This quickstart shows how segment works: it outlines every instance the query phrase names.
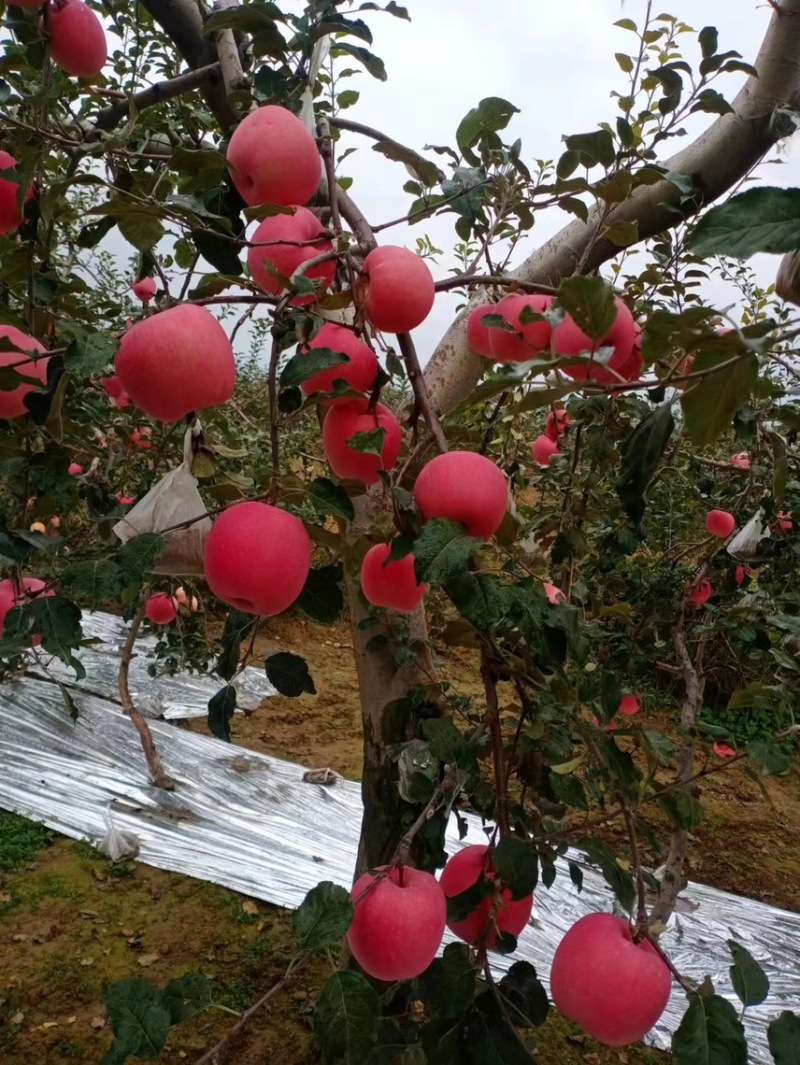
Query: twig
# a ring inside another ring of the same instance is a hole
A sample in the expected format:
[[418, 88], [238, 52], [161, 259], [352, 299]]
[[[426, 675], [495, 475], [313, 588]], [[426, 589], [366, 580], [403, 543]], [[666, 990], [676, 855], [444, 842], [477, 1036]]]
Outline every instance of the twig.
[[463, 287], [495, 286], [514, 288], [524, 292], [557, 296], [559, 290], [549, 285], [519, 281], [511, 275], [499, 274], [481, 275], [461, 274], [439, 281], [435, 281], [435, 291], [442, 292]]
[[625, 802], [623, 806], [624, 817], [628, 834], [637, 887], [637, 917], [636, 926], [638, 932], [647, 930], [648, 920], [646, 898], [646, 890], [635, 822], [635, 814]]
[[510, 832], [509, 822], [508, 797], [506, 788], [507, 780], [504, 773], [503, 750], [495, 672], [487, 653], [482, 651], [480, 672], [483, 682], [487, 705], [486, 716], [492, 743], [495, 783], [495, 788], [497, 795], [497, 820], [501, 838], [505, 838]]
[[397, 334], [398, 345], [405, 363], [407, 375], [413, 391], [417, 408], [422, 414], [426, 422], [440, 453], [445, 453], [449, 450], [441, 423], [432, 406], [423, 373], [419, 361], [414, 343], [410, 333]]
[[167, 80], [160, 81], [137, 93], [121, 102], [106, 108], [99, 112], [93, 124], [93, 130], [108, 130], [116, 126], [130, 114], [135, 114], [149, 107], [162, 103], [206, 85], [218, 84], [221, 78], [220, 63], [212, 63]]
[[266, 496], [268, 503], [275, 503], [280, 493], [281, 484], [279, 417], [277, 375], [277, 371], [281, 350], [280, 342], [282, 317], [291, 297], [288, 293], [275, 308], [272, 329], [272, 344], [267, 382], [270, 425], [271, 467], [271, 478]]
[[675, 979], [686, 993], [693, 993], [696, 989], [682, 975], [663, 949], [655, 936], [650, 933], [646, 933], [644, 938], [650, 943], [667, 966]]
[[220, 1040], [196, 1062], [196, 1065], [207, 1065], [216, 1061], [219, 1054], [240, 1032], [255, 1014], [297, 974], [302, 968], [306, 966], [312, 956], [311, 951], [292, 961], [281, 979], [274, 984], [255, 1004], [247, 1009], [232, 1028], [228, 1031], [224, 1037]]
[[130, 694], [128, 680], [130, 663], [133, 656], [134, 645], [145, 613], [145, 606], [141, 605], [132, 619], [120, 663], [118, 683], [122, 707], [131, 719], [139, 734], [142, 747], [153, 784], [165, 790], [174, 790], [175, 782], [164, 770], [147, 721], [136, 707]]

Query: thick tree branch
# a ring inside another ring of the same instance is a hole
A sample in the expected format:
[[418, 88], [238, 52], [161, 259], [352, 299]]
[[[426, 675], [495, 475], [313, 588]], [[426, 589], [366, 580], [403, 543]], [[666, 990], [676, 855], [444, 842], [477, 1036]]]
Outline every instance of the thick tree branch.
[[[711, 203], [737, 184], [779, 140], [780, 134], [772, 121], [776, 107], [800, 104], [800, 18], [785, 18], [785, 14], [800, 15], [800, 0], [785, 0], [780, 13], [774, 12], [755, 65], [759, 77], [749, 78], [733, 103], [733, 113], [721, 116], [695, 141], [663, 164], [668, 171], [690, 175], [704, 205]], [[482, 290], [476, 291], [469, 306], [445, 333], [426, 369], [426, 382], [437, 412], [447, 413], [467, 397], [485, 368], [485, 361], [471, 352], [466, 343], [466, 322], [469, 309], [483, 300]], [[575, 219], [532, 255], [511, 275], [522, 282], [552, 284], [571, 275], [595, 235], [598, 211], [594, 211], [587, 224]], [[640, 241], [678, 224], [687, 216], [686, 205], [680, 206], [681, 193], [677, 186], [666, 180], [638, 188], [629, 200], [619, 205], [606, 221], [637, 221]], [[589, 273], [619, 253], [619, 248], [603, 237], [595, 242], [583, 266]], [[690, 212], [701, 206], [694, 200]]]
[[94, 123], [94, 128], [98, 130], [109, 130], [119, 124], [133, 111], [137, 112], [202, 87], [217, 85], [221, 82], [220, 63], [212, 63], [167, 80], [160, 81], [137, 93], [130, 98], [106, 108], [99, 113]]

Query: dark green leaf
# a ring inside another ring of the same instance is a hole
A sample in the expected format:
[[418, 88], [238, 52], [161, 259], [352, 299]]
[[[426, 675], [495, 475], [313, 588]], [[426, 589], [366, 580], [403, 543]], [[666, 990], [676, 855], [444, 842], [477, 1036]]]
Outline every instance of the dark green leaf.
[[795, 251], [800, 247], [800, 188], [757, 187], [739, 194], [720, 205], [713, 207], [700, 219], [689, 240], [689, 249], [701, 256], [723, 255], [741, 259], [746, 259], [759, 252], [779, 254]]
[[207, 722], [212, 735], [224, 741], [231, 741], [230, 723], [235, 711], [237, 703], [237, 691], [232, 685], [225, 685], [209, 700], [208, 705]]
[[348, 438], [346, 442], [349, 448], [360, 453], [376, 455], [381, 458], [386, 432], [384, 428], [379, 427], [373, 430], [359, 432]]
[[250, 634], [257, 620], [254, 616], [231, 608], [227, 616], [221, 640], [221, 650], [216, 666], [216, 671], [224, 680], [230, 680], [236, 672], [239, 662], [239, 652], [241, 644]]
[[280, 387], [292, 387], [297, 386], [314, 376], [338, 365], [347, 365], [350, 361], [349, 357], [342, 353], [325, 348], [310, 348], [305, 352], [300, 351], [289, 360], [283, 369], [280, 376]]
[[703, 57], [707, 58], [716, 54], [718, 47], [718, 32], [715, 26], [706, 26], [699, 33], [698, 38]]
[[124, 574], [126, 581], [131, 585], [140, 583], [145, 573], [149, 571], [155, 561], [164, 550], [164, 538], [154, 533], [144, 533], [132, 538], [116, 549], [115, 556], [116, 562]]
[[447, 897], [447, 920], [451, 923], [465, 920], [488, 898], [492, 895], [493, 889], [492, 882], [484, 876], [479, 876], [478, 880], [459, 894]]
[[591, 862], [599, 866], [604, 878], [611, 888], [624, 910], [629, 913], [632, 911], [636, 897], [635, 887], [632, 875], [621, 868], [614, 854], [608, 846], [600, 840], [587, 837], [579, 841], [577, 846], [584, 851]]
[[505, 99], [494, 97], [489, 97], [481, 100], [477, 106], [471, 110], [467, 114], [461, 121], [456, 132], [456, 140], [459, 148], [463, 150], [473, 147], [488, 133], [495, 133], [506, 128], [513, 114], [519, 113], [519, 109]]
[[297, 697], [305, 693], [315, 695], [316, 689], [309, 672], [306, 660], [300, 656], [287, 652], [275, 652], [268, 655], [265, 660], [267, 678], [280, 694], [290, 697]]
[[769, 1046], [775, 1065], [800, 1065], [800, 1016], [790, 1011], [783, 1011], [778, 1018], [771, 1021], [768, 1027], [768, 1036]]
[[177, 1025], [193, 1018], [205, 1010], [212, 1003], [211, 985], [207, 977], [199, 973], [187, 973], [183, 977], [171, 979], [166, 986], [163, 993], [164, 1002], [170, 1012], [171, 1025]]
[[331, 974], [317, 1001], [313, 1022], [314, 1034], [325, 1061], [339, 1065], [363, 1065], [368, 1053], [374, 1042], [380, 1013], [380, 1003], [376, 992], [360, 973], [345, 971]]
[[499, 989], [507, 1005], [511, 1019], [517, 1027], [528, 1028], [541, 1026], [546, 1021], [550, 1008], [548, 997], [533, 965], [526, 961], [518, 961], [513, 964], [499, 983]]
[[[755, 354], [744, 358], [720, 372], [689, 385], [681, 397], [681, 401], [687, 432], [692, 442], [698, 446], [708, 446], [730, 428], [734, 414], [750, 399], [758, 376], [758, 364]], [[695, 372], [728, 361], [730, 357], [726, 354], [706, 353], [697, 358], [693, 368]]]
[[746, 752], [751, 761], [763, 775], [784, 775], [791, 770], [793, 763], [793, 758], [786, 748], [777, 742], [770, 740], [754, 740], [747, 744]]
[[299, 948], [317, 950], [337, 945], [346, 934], [353, 917], [353, 906], [348, 893], [344, 888], [327, 881], [318, 884], [308, 892], [298, 909], [294, 912], [292, 922], [293, 936]]
[[658, 800], [659, 804], [676, 827], [685, 829], [690, 832], [694, 832], [699, 826], [703, 819], [703, 809], [698, 800], [684, 791], [676, 790], [660, 796]]
[[439, 184], [444, 180], [444, 175], [437, 165], [411, 149], [394, 141], [379, 141], [373, 145], [373, 150], [391, 160], [403, 163], [420, 181], [425, 187], [431, 187]]
[[599, 340], [611, 329], [616, 318], [616, 310], [613, 291], [601, 277], [575, 276], [564, 281], [559, 288], [558, 303], [574, 320], [581, 330], [594, 340]]
[[467, 1009], [473, 1000], [476, 992], [476, 983], [479, 970], [473, 962], [468, 945], [461, 943], [451, 943], [446, 946], [440, 959], [435, 959], [429, 968], [417, 980], [418, 996], [435, 1015], [442, 1017], [456, 1017]]
[[308, 486], [308, 499], [317, 512], [324, 515], [331, 515], [344, 518], [348, 520], [353, 520], [355, 513], [353, 503], [345, 490], [339, 485], [324, 477], [318, 477]]
[[674, 1065], [746, 1065], [748, 1057], [744, 1031], [735, 1009], [728, 1001], [716, 995], [702, 996], [695, 992], [688, 994], [689, 1007], [672, 1039], [672, 1058]]
[[340, 585], [344, 572], [340, 563], [311, 569], [303, 590], [297, 600], [295, 605], [314, 620], [326, 624], [336, 621], [344, 609], [344, 596]]
[[583, 884], [583, 870], [576, 862], [570, 861], [568, 864], [570, 878], [579, 893], [581, 892]]
[[59, 578], [59, 588], [67, 595], [83, 601], [92, 608], [117, 599], [124, 586], [122, 570], [114, 562], [99, 560], [72, 563], [64, 568]]
[[508, 618], [514, 607], [514, 592], [503, 579], [492, 574], [474, 574], [467, 572], [450, 581], [447, 586], [447, 591], [462, 616], [481, 631], [486, 631], [501, 623]]
[[517, 948], [517, 938], [511, 933], [501, 931], [497, 933], [495, 941], [495, 948], [498, 953], [502, 955], [507, 955], [515, 952]]
[[115, 1037], [112, 1061], [124, 1062], [129, 1055], [148, 1059], [158, 1057], [164, 1046], [171, 1024], [170, 1009], [162, 991], [144, 979], [136, 978], [112, 984], [105, 993], [104, 998], [108, 1019]]
[[415, 573], [417, 581], [438, 584], [444, 584], [463, 573], [467, 568], [469, 560], [479, 545], [479, 541], [466, 535], [462, 524], [450, 520], [432, 519], [424, 525], [414, 544]]
[[456, 727], [451, 718], [444, 717], [427, 719], [422, 722], [423, 735], [430, 745], [430, 749], [434, 757], [446, 765], [456, 765], [465, 770], [470, 771], [475, 767], [477, 756], [475, 748]]
[[504, 885], [511, 890], [513, 900], [518, 900], [526, 897], [532, 893], [538, 880], [538, 862], [535, 852], [530, 844], [517, 837], [509, 836], [502, 840], [493, 851], [491, 858], [493, 866]]
[[581, 810], [588, 811], [589, 807], [584, 787], [579, 778], [573, 775], [550, 774], [548, 779], [551, 790], [558, 801]]
[[508, 1024], [491, 992], [487, 991], [476, 1002], [476, 1009], [469, 1014], [463, 1039], [464, 1057], [456, 1060], [464, 1065], [531, 1065], [531, 1056], [521, 1043], [517, 1035]]
[[768, 997], [770, 986], [769, 979], [761, 966], [745, 947], [732, 940], [728, 940], [728, 945], [731, 951], [734, 963], [729, 970], [734, 990], [737, 996], [745, 1007], [760, 1005]]
[[364, 65], [365, 69], [375, 78], [382, 81], [387, 80], [387, 75], [383, 61], [365, 48], [354, 46], [340, 40], [336, 40], [333, 45], [333, 51], [337, 53], [341, 52], [350, 55]]
[[613, 165], [616, 155], [612, 134], [604, 128], [590, 133], [565, 136], [563, 139], [568, 151], [576, 154], [579, 166], [589, 168], [599, 164], [607, 168]]

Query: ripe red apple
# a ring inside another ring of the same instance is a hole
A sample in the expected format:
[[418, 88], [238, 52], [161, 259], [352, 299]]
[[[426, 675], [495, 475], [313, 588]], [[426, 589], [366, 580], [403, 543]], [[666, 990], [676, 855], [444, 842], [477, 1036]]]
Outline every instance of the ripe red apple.
[[425, 320], [433, 306], [435, 296], [434, 281], [427, 264], [418, 255], [402, 247], [385, 246], [374, 249], [365, 258], [357, 295], [369, 320], [375, 328], [383, 332], [402, 333], [411, 331]]
[[[55, 596], [54, 590], [43, 591], [46, 587], [44, 582], [35, 578], [22, 578], [21, 583], [11, 579], [0, 580], [0, 637], [3, 633], [6, 616], [11, 609], [37, 597], [42, 593], [47, 597]], [[32, 642], [37, 646], [41, 643], [41, 638], [37, 636]]]
[[555, 605], [567, 602], [567, 598], [561, 589], [549, 582], [544, 582], [543, 586], [546, 598], [550, 604]]
[[77, 476], [83, 474], [84, 470], [80, 464], [74, 462], [69, 464], [67, 471], [69, 475]]
[[152, 447], [152, 442], [150, 438], [151, 434], [151, 430], [148, 426], [143, 428], [137, 428], [129, 435], [129, 441], [135, 448], [142, 449], [148, 449]]
[[131, 401], [127, 394], [124, 390], [117, 374], [101, 379], [100, 384], [109, 397], [113, 400], [115, 407], [122, 408], [131, 406]]
[[230, 138], [227, 153], [233, 182], [246, 204], [256, 206], [269, 203], [287, 206], [307, 203], [316, 192], [321, 180], [321, 161], [315, 140], [302, 121], [283, 106], [265, 105], [251, 112], [241, 121]]
[[[517, 937], [527, 925], [533, 905], [533, 894], [513, 902], [511, 890], [507, 888], [502, 891], [500, 905], [487, 932], [487, 926], [492, 913], [493, 901], [491, 897], [484, 898], [473, 912], [465, 919], [458, 921], [448, 921], [447, 926], [454, 935], [471, 945], [478, 945], [486, 932], [486, 945], [489, 950], [495, 949], [498, 930]], [[442, 871], [439, 882], [446, 897], [458, 895], [474, 885], [482, 877], [495, 881], [496, 875], [486, 845], [472, 845], [464, 848], [451, 857]]]
[[11, 419], [27, 414], [24, 397], [46, 383], [48, 358], [27, 360], [24, 353], [39, 354], [46, 350], [36, 339], [9, 325], [0, 325], [0, 349], [4, 346], [3, 340], [20, 350], [0, 350], [0, 362], [0, 367], [12, 366], [21, 377], [32, 379], [32, 384], [22, 384], [10, 391], [0, 391], [0, 418]]
[[728, 537], [733, 531], [735, 527], [735, 518], [730, 512], [719, 510], [710, 510], [706, 517], [706, 529], [709, 534], [723, 539]]
[[414, 555], [410, 554], [384, 565], [391, 551], [390, 544], [378, 544], [369, 549], [362, 562], [361, 573], [361, 586], [366, 599], [373, 605], [400, 612], [409, 612], [415, 609], [423, 598], [428, 585], [417, 583], [414, 568]]
[[[7, 180], [0, 178], [0, 235], [4, 236], [16, 231], [23, 219], [23, 214], [18, 203], [19, 184], [12, 180]], [[15, 168], [17, 164], [16, 159], [6, 151], [0, 151], [0, 172]], [[24, 199], [30, 200], [34, 194], [32, 188], [28, 188]]]
[[489, 540], [503, 522], [508, 505], [508, 482], [501, 470], [486, 457], [470, 451], [452, 451], [435, 457], [423, 467], [414, 485], [413, 497], [424, 521], [434, 518], [453, 520], [462, 523], [469, 535]]
[[204, 569], [206, 581], [214, 595], [242, 612], [264, 616], [273, 616], [286, 610], [298, 598], [307, 580], [311, 565], [312, 545], [303, 523], [295, 516], [281, 509], [259, 502], [242, 502], [229, 507], [215, 520], [207, 537], [204, 550]]
[[[368, 894], [355, 904], [354, 916], [347, 934], [348, 945], [354, 957], [367, 974], [378, 980], [391, 981], [412, 979], [425, 971], [434, 959], [442, 940], [446, 919], [446, 899], [440, 886], [432, 874], [405, 866], [402, 870], [395, 868]], [[354, 902], [375, 879], [374, 874], [366, 873], [355, 883], [350, 896]]]
[[514, 334], [503, 329], [489, 328], [491, 355], [498, 362], [527, 362], [543, 352], [549, 353], [552, 330], [548, 321], [536, 321], [524, 324], [519, 319], [525, 308], [540, 315], [553, 304], [553, 297], [542, 295], [526, 295], [513, 293], [506, 295], [496, 305], [495, 310], [514, 330]]
[[633, 716], [639, 713], [641, 709], [641, 696], [631, 694], [627, 694], [622, 697], [618, 710], [618, 713], [624, 716]]
[[136, 297], [146, 304], [155, 296], [157, 289], [155, 280], [151, 277], [147, 276], [135, 282], [132, 286], [132, 291]]
[[554, 331], [555, 352], [560, 356], [571, 356], [589, 352], [595, 352], [604, 347], [613, 347], [614, 351], [605, 366], [594, 360], [590, 366], [588, 362], [564, 368], [564, 372], [576, 381], [590, 380], [605, 383], [618, 383], [621, 376], [624, 380], [634, 380], [639, 374], [642, 362], [631, 358], [636, 338], [636, 324], [628, 307], [620, 298], [615, 297], [616, 319], [608, 332], [598, 340], [593, 340], [579, 328], [569, 314]]
[[[254, 232], [247, 255], [248, 265], [253, 279], [266, 293], [277, 296], [286, 292], [282, 282], [268, 271], [270, 265], [285, 277], [290, 278], [302, 263], [334, 249], [331, 241], [325, 238], [325, 230], [318, 218], [305, 207], [297, 206], [291, 215], [282, 214], [265, 218]], [[310, 280], [321, 279], [328, 288], [333, 281], [336, 270], [336, 261], [331, 259], [308, 269], [303, 276]], [[304, 305], [314, 301], [314, 295], [294, 296], [290, 302], [294, 305]], [[313, 244], [298, 246], [297, 242], [313, 241]]]
[[145, 613], [147, 618], [155, 624], [163, 625], [171, 623], [177, 615], [177, 604], [175, 598], [165, 593], [156, 593], [147, 600], [145, 607]]
[[551, 996], [558, 1010], [603, 1044], [615, 1047], [624, 1046], [641, 1040], [655, 1025], [667, 1006], [671, 990], [671, 975], [668, 967], [648, 941], [634, 942], [632, 928], [627, 921], [607, 913], [594, 913], [581, 918], [566, 934], [555, 952], [550, 977]]
[[115, 494], [115, 497], [120, 505], [125, 506], [132, 505], [135, 501], [135, 497], [127, 495], [120, 491]]
[[[713, 590], [711, 584], [707, 579], [701, 579], [693, 588], [689, 600], [693, 604], [697, 606], [702, 606], [713, 596]], [[685, 586], [688, 591], [691, 583], [687, 581]]]
[[491, 334], [495, 331], [482, 323], [482, 319], [485, 315], [497, 313], [495, 304], [481, 304], [474, 308], [468, 317], [466, 335], [467, 343], [473, 352], [487, 358], [493, 358], [491, 347]]
[[729, 457], [727, 464], [735, 468], [746, 470], [750, 470], [750, 458], [748, 452], [740, 452]]
[[547, 414], [545, 426], [545, 435], [553, 441], [557, 442], [561, 436], [565, 433], [567, 427], [572, 424], [572, 420], [565, 409], [558, 409]]
[[549, 466], [551, 459], [560, 452], [559, 445], [546, 435], [541, 435], [535, 440], [531, 446], [531, 451], [534, 461], [540, 466], [545, 467]]
[[50, 54], [53, 61], [69, 75], [80, 77], [93, 77], [101, 72], [107, 60], [107, 42], [102, 24], [96, 14], [81, 0], [52, 0], [49, 9]]
[[727, 744], [720, 742], [715, 742], [712, 746], [713, 753], [722, 758], [731, 758], [736, 757], [736, 751]]
[[[399, 455], [401, 444], [401, 427], [394, 413], [379, 402], [371, 412], [368, 408], [370, 402], [365, 398], [352, 400], [332, 406], [326, 414], [322, 429], [323, 448], [328, 462], [335, 474], [341, 478], [357, 480], [367, 484], [378, 483], [380, 470], [388, 471], [393, 468]], [[357, 434], [373, 431], [384, 428], [385, 432], [380, 456], [356, 451], [348, 445], [348, 440]]]
[[[343, 380], [351, 390], [367, 393], [371, 388], [378, 372], [378, 362], [373, 350], [351, 330], [333, 323], [325, 323], [314, 338], [301, 350], [305, 353], [313, 349], [326, 348], [346, 355], [350, 361], [335, 366], [328, 370], [319, 373], [301, 383], [301, 389], [307, 394], [333, 391], [335, 381]], [[329, 403], [341, 403], [343, 399], [331, 399]]]
[[192, 303], [173, 307], [137, 322], [123, 335], [114, 364], [123, 389], [136, 407], [152, 417], [163, 421], [176, 422], [190, 412], [226, 403], [233, 391], [236, 379], [236, 367], [230, 341], [218, 320], [204, 308]]

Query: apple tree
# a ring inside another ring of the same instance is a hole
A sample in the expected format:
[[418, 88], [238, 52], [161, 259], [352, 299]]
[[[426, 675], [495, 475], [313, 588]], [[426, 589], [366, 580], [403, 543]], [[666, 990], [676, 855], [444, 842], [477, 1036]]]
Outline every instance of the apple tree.
[[[2, 5], [0, 77], [0, 520], [2, 659], [5, 676], [23, 673], [28, 654], [59, 656], [81, 678], [82, 610], [122, 610], [130, 627], [119, 670], [120, 701], [138, 731], [154, 786], [176, 788], [128, 689], [127, 672], [141, 625], [156, 627], [163, 668], [207, 668], [208, 633], [195, 597], [174, 581], [195, 581], [207, 611], [226, 611], [214, 658], [221, 687], [209, 704], [209, 730], [230, 740], [237, 674], [251, 661], [258, 627], [291, 608], [328, 623], [348, 611], [364, 722], [363, 821], [353, 894], [322, 882], [295, 914], [296, 970], [310, 953], [348, 945], [317, 1001], [314, 1028], [325, 1061], [529, 1062], [550, 1003], [533, 967], [519, 961], [497, 982], [489, 954], [513, 954], [538, 892], [566, 875], [579, 891], [586, 865], [599, 868], [615, 897], [616, 914], [590, 914], [570, 930], [554, 957], [550, 991], [559, 1010], [610, 1047], [641, 1040], [661, 1016], [675, 979], [687, 993], [688, 1009], [672, 1044], [676, 1063], [748, 1060], [743, 1024], [728, 1000], [683, 978], [658, 943], [686, 883], [689, 838], [703, 821], [702, 779], [745, 763], [747, 773], [788, 773], [793, 766], [800, 600], [792, 590], [800, 548], [795, 343], [798, 321], [740, 262], [755, 251], [796, 252], [797, 190], [753, 190], [703, 214], [795, 129], [800, 1], [774, 1], [755, 65], [721, 46], [718, 33], [651, 10], [617, 24], [629, 37], [610, 119], [589, 132], [567, 132], [559, 159], [541, 160], [507, 132], [518, 107], [494, 96], [471, 105], [447, 145], [419, 148], [351, 119], [354, 76], [386, 78], [372, 36], [410, 12], [395, 2], [217, 3], [212, 10], [188, 0], [144, 0], [138, 5], [22, 0]], [[405, 169], [406, 205], [395, 219], [367, 219], [343, 169], [342, 137], [358, 137]], [[196, 986], [177, 1011], [152, 987], [154, 1031], [134, 1035], [121, 1020], [141, 984], [112, 987], [107, 1003], [117, 1039], [108, 1061], [159, 1052], [171, 1023], [188, 1018], [207, 1002]], [[449, 218], [458, 268], [443, 277], [425, 234], [414, 251], [392, 241], [393, 226]], [[298, 699], [324, 683], [298, 654], [278, 653], [263, 664], [276, 689]], [[421, 356], [414, 336], [442, 292], [458, 292], [463, 307], [434, 351]], [[744, 1007], [765, 1001], [769, 983], [755, 958], [732, 942], [734, 987]], [[471, 809], [484, 819], [487, 843], [446, 855], [444, 824]], [[517, 247], [544, 209], [571, 215], [568, 226], [521, 262]], [[767, 709], [770, 729], [749, 741], [714, 716], [714, 707]], [[768, 1040], [777, 1065], [792, 1061], [800, 1019], [787, 1012], [770, 1022]], [[463, 685], [442, 656], [447, 645], [473, 655], [481, 687]], [[665, 160], [661, 150], [693, 115], [710, 115], [704, 134]], [[709, 305], [704, 286], [713, 272], [738, 290], [736, 309]], [[658, 704], [673, 707], [668, 728], [648, 716]], [[792, 254], [780, 290], [794, 299]], [[446, 927], [460, 940], [435, 959]], [[745, 76], [738, 96], [727, 99], [730, 76]]]

